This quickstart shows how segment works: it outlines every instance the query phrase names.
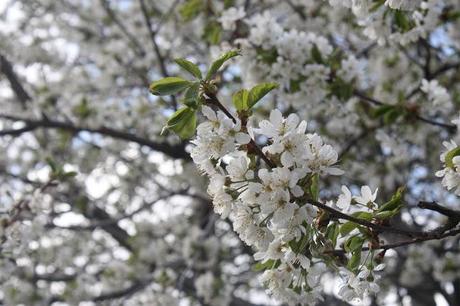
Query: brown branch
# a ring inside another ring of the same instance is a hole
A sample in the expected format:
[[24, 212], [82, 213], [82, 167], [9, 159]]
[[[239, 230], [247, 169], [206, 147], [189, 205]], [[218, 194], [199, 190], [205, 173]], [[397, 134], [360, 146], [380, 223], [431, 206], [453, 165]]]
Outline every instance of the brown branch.
[[11, 63], [0, 53], [0, 72], [4, 74], [8, 80], [14, 93], [22, 105], [23, 109], [25, 106], [31, 99], [30, 96], [22, 85], [17, 74], [14, 71]]
[[420, 208], [435, 211], [449, 218], [450, 219], [452, 219], [460, 221], [460, 212], [458, 211], [452, 210], [437, 203], [436, 202], [420, 201], [418, 205], [416, 205]]
[[[422, 116], [418, 114], [415, 114], [411, 113], [415, 119], [416, 118], [418, 120], [428, 124], [441, 127], [446, 129], [450, 132], [452, 133], [456, 131], [457, 129], [456, 125], [436, 121]], [[364, 101], [375, 105], [381, 106], [388, 105], [374, 98], [370, 97], [363, 93], [357, 90], [354, 90], [353, 93], [354, 95]]]
[[52, 129], [61, 129], [76, 133], [85, 131], [86, 132], [95, 133], [114, 138], [137, 143], [150, 148], [156, 151], [161, 152], [173, 158], [188, 160], [190, 160], [190, 156], [185, 150], [185, 146], [183, 143], [175, 145], [171, 145], [167, 143], [159, 143], [136, 135], [132, 133], [113, 129], [104, 126], [97, 128], [93, 128], [73, 125], [72, 123], [53, 120], [37, 120], [19, 117], [10, 115], [0, 114], [0, 118], [2, 118], [14, 121], [22, 121], [27, 125], [23, 128], [12, 130], [6, 130], [0, 131], [0, 136], [12, 135], [13, 136], [18, 136], [26, 132], [32, 131], [39, 128]]
[[337, 210], [325, 204], [319, 202], [317, 201], [309, 200], [306, 202], [328, 212], [337, 219], [342, 219], [347, 220], [352, 222], [374, 230], [378, 232], [389, 232], [410, 237], [424, 236], [428, 233], [407, 230], [398, 228], [391, 226], [385, 226], [378, 224], [362, 219], [348, 215]]

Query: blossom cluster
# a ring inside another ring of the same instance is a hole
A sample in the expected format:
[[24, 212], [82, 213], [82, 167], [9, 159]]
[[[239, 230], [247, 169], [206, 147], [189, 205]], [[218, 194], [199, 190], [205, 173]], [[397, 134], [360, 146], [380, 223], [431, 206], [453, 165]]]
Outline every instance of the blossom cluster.
[[[315, 222], [319, 216], [319, 210], [308, 202], [318, 197], [312, 189], [313, 181], [321, 175], [340, 175], [344, 172], [336, 167], [338, 153], [317, 134], [306, 133], [307, 123], [294, 114], [284, 117], [279, 110], [272, 110], [269, 120], [263, 120], [255, 127], [243, 125], [239, 119], [227, 117], [220, 109], [216, 112], [205, 104], [201, 110], [207, 119], [197, 127], [197, 134], [191, 154], [194, 161], [198, 166], [210, 179], [208, 193], [212, 196], [214, 209], [222, 218], [230, 218], [234, 229], [246, 244], [255, 248], [256, 252], [254, 257], [265, 270], [261, 277], [270, 294], [275, 298], [291, 305], [311, 305], [321, 298], [320, 283], [320, 276], [328, 267], [322, 257], [321, 251], [326, 249], [319, 241], [326, 239]], [[373, 282], [368, 281], [373, 273], [364, 262], [358, 273], [342, 268], [346, 281], [340, 293], [345, 299], [350, 300], [378, 290], [378, 286]], [[260, 151], [276, 165], [262, 166], [251, 153], [254, 149], [256, 137], [266, 142]], [[352, 198], [358, 203], [368, 206], [376, 201], [376, 191], [372, 193], [368, 186], [362, 188], [362, 195]], [[344, 194], [340, 196], [336, 205], [347, 210], [352, 200], [350, 191], [344, 186]]]

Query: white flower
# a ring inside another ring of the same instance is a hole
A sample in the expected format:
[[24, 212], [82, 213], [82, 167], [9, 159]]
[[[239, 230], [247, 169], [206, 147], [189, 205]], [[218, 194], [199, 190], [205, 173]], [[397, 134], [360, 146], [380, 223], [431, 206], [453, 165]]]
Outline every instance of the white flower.
[[451, 100], [450, 96], [446, 89], [440, 85], [438, 81], [437, 80], [433, 80], [429, 81], [425, 79], [422, 80], [422, 85], [420, 89], [428, 95], [428, 99], [436, 106], [438, 105], [445, 106], [449, 104], [450, 104]]
[[356, 196], [355, 195], [354, 200], [360, 204], [368, 206], [366, 205], [370, 204], [375, 204], [375, 201], [377, 196], [378, 188], [373, 192], [371, 190], [369, 186], [362, 186], [361, 189], [361, 194], [360, 196]]
[[229, 164], [226, 168], [230, 178], [233, 182], [239, 181], [243, 181], [254, 178], [254, 173], [253, 171], [248, 169], [248, 161], [246, 157], [241, 156], [241, 157], [231, 160]]
[[234, 30], [236, 27], [236, 21], [243, 19], [246, 15], [244, 8], [245, 7], [231, 7], [223, 12], [221, 16], [218, 20], [221, 23], [224, 30]]
[[339, 196], [337, 201], [336, 206], [343, 211], [347, 212], [351, 204], [352, 196], [350, 191], [346, 186], [342, 186], [341, 188], [342, 192]]
[[279, 239], [276, 239], [270, 243], [267, 250], [265, 251], [261, 251], [257, 252], [254, 254], [254, 258], [259, 261], [264, 262], [271, 259], [274, 260], [281, 259], [284, 255], [284, 254], [286, 247], [284, 246], [284, 242]]

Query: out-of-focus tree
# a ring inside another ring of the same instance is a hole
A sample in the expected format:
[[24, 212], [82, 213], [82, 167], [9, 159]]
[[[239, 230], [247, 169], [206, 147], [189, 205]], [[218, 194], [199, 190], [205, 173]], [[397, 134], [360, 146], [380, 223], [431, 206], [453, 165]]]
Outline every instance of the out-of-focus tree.
[[456, 0], [253, 0], [4, 0], [0, 7], [0, 304], [9, 305], [362, 305], [460, 305], [460, 146], [459, 128], [460, 90], [460, 3]]

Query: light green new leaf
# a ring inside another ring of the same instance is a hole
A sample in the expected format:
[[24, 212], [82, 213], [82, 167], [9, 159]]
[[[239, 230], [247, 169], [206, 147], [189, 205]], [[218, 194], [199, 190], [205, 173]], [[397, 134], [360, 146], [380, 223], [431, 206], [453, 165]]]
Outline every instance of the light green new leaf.
[[345, 223], [341, 226], [340, 227], [340, 233], [342, 237], [346, 236], [347, 235], [352, 231], [360, 225], [350, 221]]
[[249, 95], [249, 91], [245, 89], [243, 89], [233, 94], [232, 99], [232, 101], [237, 111], [242, 111], [247, 110], [249, 109], [248, 104]]
[[318, 201], [319, 195], [319, 173], [318, 175], [317, 173], [313, 175], [311, 179], [310, 191], [312, 198], [316, 201]]
[[204, 1], [202, 0], [186, 0], [179, 8], [179, 12], [183, 20], [183, 21], [187, 22], [192, 20], [196, 17], [203, 11], [204, 5]]
[[150, 92], [154, 95], [161, 96], [174, 94], [183, 90], [190, 86], [192, 83], [179, 77], [167, 77], [160, 80], [153, 82], [150, 86]]
[[361, 250], [360, 250], [353, 252], [352, 255], [347, 264], [347, 268], [352, 271], [354, 271], [359, 267], [361, 259]]
[[187, 89], [184, 95], [183, 104], [193, 109], [197, 109], [198, 105], [199, 85], [201, 84], [198, 82], [196, 82]]
[[378, 212], [391, 211], [395, 210], [396, 209], [402, 205], [403, 198], [405, 190], [405, 187], [399, 187], [396, 192], [389, 201], [383, 204], [378, 210]]
[[363, 237], [358, 236], [354, 236], [350, 238], [345, 242], [344, 247], [347, 252], [354, 252], [358, 250], [361, 250], [363, 244], [365, 240]]
[[379, 212], [375, 214], [375, 218], [382, 220], [388, 219], [396, 215], [400, 212], [401, 208], [401, 205], [393, 210], [388, 210]]
[[225, 53], [212, 63], [210, 68], [206, 76], [206, 80], [207, 80], [211, 79], [214, 75], [222, 66], [225, 62], [234, 57], [241, 55], [240, 51], [238, 50], [232, 50]]
[[460, 147], [456, 147], [448, 152], [445, 156], [445, 163], [447, 167], [454, 169], [455, 167], [454, 163], [453, 162], [453, 158], [460, 155]]
[[177, 64], [185, 70], [190, 73], [194, 76], [199, 79], [202, 79], [202, 74], [198, 66], [190, 61], [187, 60], [182, 58], [179, 58], [174, 60]]
[[253, 107], [256, 103], [271, 91], [279, 86], [275, 83], [263, 83], [255, 86], [250, 90], [249, 94], [248, 107], [249, 109]]
[[173, 131], [182, 139], [187, 139], [191, 137], [195, 134], [197, 118], [196, 116], [196, 112], [194, 109], [187, 107], [183, 107], [174, 113], [168, 121], [166, 125], [163, 130], [168, 129]]

